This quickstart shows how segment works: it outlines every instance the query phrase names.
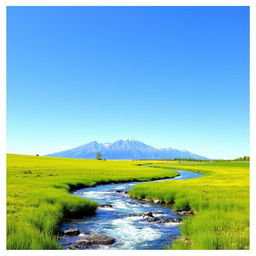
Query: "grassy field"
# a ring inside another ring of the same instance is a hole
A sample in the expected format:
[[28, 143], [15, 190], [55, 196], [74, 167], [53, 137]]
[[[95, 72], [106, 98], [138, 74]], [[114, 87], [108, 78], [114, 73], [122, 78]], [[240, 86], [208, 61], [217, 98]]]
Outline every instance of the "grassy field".
[[92, 214], [95, 210], [98, 204], [80, 197], [70, 195], [68, 192], [73, 189], [82, 187], [114, 182], [135, 181], [139, 181], [176, 176], [178, 173], [172, 170], [137, 166], [141, 162], [127, 161], [106, 161], [58, 158], [14, 155], [9, 154], [7, 157], [7, 249], [61, 249], [56, 236], [59, 224], [64, 217], [77, 217]]
[[107, 161], [72, 159], [14, 155], [7, 155], [7, 249], [60, 249], [56, 234], [61, 220], [65, 217], [77, 217], [92, 214], [97, 207], [96, 203], [77, 196], [73, 196], [68, 193], [72, 189], [99, 184], [137, 180], [139, 181], [176, 176], [177, 172], [169, 169], [177, 169], [188, 170], [204, 174], [203, 177], [187, 180], [170, 181], [142, 184], [137, 185], [129, 192], [132, 196], [140, 199], [145, 198], [160, 199], [168, 203], [172, 202], [175, 210], [190, 209], [196, 211], [196, 215], [185, 220], [181, 227], [182, 237], [174, 242], [172, 249], [249, 249], [249, 162], [165, 162], [155, 161], [151, 166], [164, 168], [150, 168], [137, 165], [146, 162], [138, 161]]
[[186, 170], [202, 173], [205, 176], [199, 178], [184, 180], [159, 182], [136, 185], [129, 193], [134, 197], [140, 199], [147, 198], [164, 200], [167, 203], [172, 202], [174, 210], [191, 209], [197, 213], [194, 216], [186, 219], [181, 226], [182, 237], [176, 240], [173, 244], [172, 249], [249, 249], [249, 162], [178, 162], [176, 163], [164, 163], [152, 164], [152, 166]]

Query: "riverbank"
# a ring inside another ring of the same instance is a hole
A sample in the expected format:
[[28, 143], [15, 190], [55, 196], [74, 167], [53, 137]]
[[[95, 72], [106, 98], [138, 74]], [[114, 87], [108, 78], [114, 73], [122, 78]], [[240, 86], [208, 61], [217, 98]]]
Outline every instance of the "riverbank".
[[178, 162], [176, 163], [163, 163], [153, 164], [152, 167], [188, 170], [204, 174], [205, 176], [199, 179], [195, 179], [180, 181], [166, 181], [159, 183], [138, 184], [129, 192], [132, 197], [139, 199], [145, 199], [158, 200], [171, 205], [175, 211], [190, 210], [198, 213], [194, 216], [185, 220], [181, 227], [182, 237], [176, 240], [172, 245], [172, 249], [249, 249], [249, 162]]
[[28, 156], [7, 154], [7, 249], [62, 249], [56, 236], [60, 225], [64, 217], [79, 217], [93, 214], [97, 207], [97, 203], [90, 200], [69, 194], [71, 190], [78, 189], [84, 187], [90, 187], [100, 184], [134, 181], [142, 181], [176, 177], [179, 172], [162, 169], [149, 168], [136, 165], [146, 163], [142, 161], [107, 161], [46, 157]]

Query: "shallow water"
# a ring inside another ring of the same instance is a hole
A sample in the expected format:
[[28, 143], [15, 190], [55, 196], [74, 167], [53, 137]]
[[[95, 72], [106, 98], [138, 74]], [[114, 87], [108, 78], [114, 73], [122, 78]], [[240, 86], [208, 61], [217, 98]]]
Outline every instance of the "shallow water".
[[[149, 211], [154, 212], [161, 212], [164, 214], [154, 214], [155, 217], [162, 216], [170, 218], [179, 218], [172, 209], [160, 205], [137, 200], [130, 198], [127, 194], [114, 192], [117, 190], [130, 190], [134, 185], [147, 182], [131, 182], [127, 183], [102, 185], [81, 189], [73, 192], [72, 194], [90, 199], [96, 201], [100, 204], [111, 204], [113, 208], [98, 208], [94, 216], [87, 217], [87, 216], [81, 219], [74, 219], [66, 221], [61, 227], [61, 232], [69, 228], [76, 228], [82, 231], [94, 234], [103, 234], [113, 237], [117, 240], [113, 245], [105, 246], [98, 246], [90, 249], [161, 249], [171, 245], [171, 243], [176, 237], [180, 235], [179, 226], [181, 224], [173, 223], [158, 224], [147, 222], [147, 218], [139, 217], [129, 217], [128, 214], [138, 214]], [[181, 175], [171, 179], [151, 181], [149, 182], [159, 182], [169, 180], [181, 180], [195, 178], [203, 175], [187, 171], [177, 170]], [[75, 237], [64, 237], [59, 240], [63, 248], [67, 248], [71, 244], [75, 244], [75, 241], [81, 238], [81, 236]]]

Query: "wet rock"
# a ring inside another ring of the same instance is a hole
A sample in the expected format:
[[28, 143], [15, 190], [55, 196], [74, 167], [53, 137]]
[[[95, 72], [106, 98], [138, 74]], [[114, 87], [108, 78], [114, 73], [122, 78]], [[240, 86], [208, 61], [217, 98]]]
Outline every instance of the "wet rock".
[[72, 244], [68, 246], [68, 249], [73, 250], [80, 249], [81, 247], [81, 246], [73, 244]]
[[180, 219], [174, 218], [176, 219], [171, 219], [170, 222], [173, 223], [181, 223], [182, 220]]
[[148, 212], [144, 212], [142, 216], [143, 218], [146, 217], [154, 217], [152, 212], [150, 211]]
[[79, 230], [74, 228], [69, 228], [71, 229], [68, 229], [63, 232], [65, 234], [63, 235], [70, 236], [76, 236], [80, 234], [80, 231]]
[[149, 222], [156, 222], [160, 220], [159, 218], [155, 217], [150, 217], [146, 220]]
[[164, 202], [162, 203], [170, 206], [172, 206], [176, 203], [172, 200], [168, 202]]
[[158, 204], [162, 204], [164, 202], [160, 201], [162, 200], [157, 199], [153, 200], [153, 203]]
[[122, 190], [116, 190], [113, 192], [117, 193], [128, 194], [128, 191]]
[[99, 207], [102, 208], [111, 208], [114, 207], [110, 204], [100, 204]]
[[139, 205], [139, 203], [133, 202], [128, 202], [128, 204], [135, 205]]
[[88, 232], [80, 231], [80, 234], [78, 235], [88, 235], [89, 233]]
[[114, 243], [115, 241], [116, 240], [112, 237], [104, 235], [98, 234], [92, 234], [90, 235], [86, 235], [82, 238], [76, 241], [78, 244], [89, 245], [109, 245]]
[[167, 223], [180, 223], [181, 221], [181, 219], [174, 218], [176, 219], [162, 219], [158, 222], [160, 223], [164, 223], [162, 224]]
[[147, 217], [154, 217], [154, 214], [159, 215], [165, 214], [163, 212], [157, 211], [153, 212], [149, 211], [149, 212], [140, 213], [136, 214], [129, 214], [128, 217], [144, 217], [142, 218]]
[[168, 218], [161, 218], [153, 217], [149, 217], [147, 220], [148, 222], [160, 224], [171, 223], [180, 223], [181, 221], [181, 219], [175, 218], [174, 219]]
[[143, 214], [142, 213], [140, 214], [129, 214], [128, 217], [142, 217]]
[[164, 213], [160, 211], [156, 211], [151, 213], [154, 215], [155, 214], [162, 214], [160, 215], [164, 214]]
[[146, 203], [142, 202], [128, 202], [128, 204], [135, 205], [144, 205]]
[[196, 213], [194, 211], [190, 210], [179, 210], [175, 212], [179, 215], [186, 216], [193, 215]]

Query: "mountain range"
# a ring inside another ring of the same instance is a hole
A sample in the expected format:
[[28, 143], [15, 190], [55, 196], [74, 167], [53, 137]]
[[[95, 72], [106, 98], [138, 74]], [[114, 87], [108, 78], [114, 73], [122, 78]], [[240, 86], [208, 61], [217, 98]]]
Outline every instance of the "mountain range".
[[180, 150], [171, 148], [161, 148], [159, 149], [145, 144], [132, 138], [128, 138], [126, 139], [122, 139], [112, 143], [99, 143], [95, 141], [70, 149], [63, 151], [55, 153], [49, 154], [46, 156], [57, 157], [71, 158], [86, 159], [95, 159], [96, 152], [100, 152], [102, 154], [102, 158], [107, 159], [135, 159], [133, 160], [142, 159], [166, 159], [183, 158], [198, 159], [207, 160], [208, 158], [200, 155], [194, 154], [188, 151], [184, 150]]

